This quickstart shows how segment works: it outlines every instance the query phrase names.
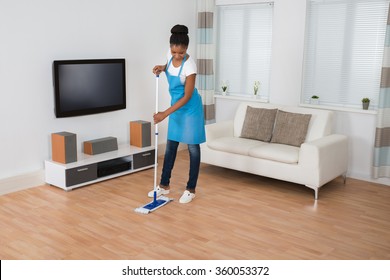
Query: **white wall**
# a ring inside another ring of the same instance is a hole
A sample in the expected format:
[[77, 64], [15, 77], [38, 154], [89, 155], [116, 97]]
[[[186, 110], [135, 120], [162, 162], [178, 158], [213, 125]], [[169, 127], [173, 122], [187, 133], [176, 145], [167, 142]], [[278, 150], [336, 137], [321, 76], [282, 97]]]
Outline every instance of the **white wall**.
[[[117, 137], [119, 144], [129, 143], [129, 121], [140, 119], [151, 121], [154, 110], [155, 81], [152, 72], [153, 65], [165, 62], [165, 57], [169, 47], [170, 28], [177, 23], [185, 24], [189, 27], [191, 40], [189, 52], [195, 54], [196, 18], [196, 2], [189, 0], [145, 0], [139, 1], [117, 0], [0, 0], [0, 120], [1, 124], [0, 141], [0, 191], [3, 186], [1, 179], [42, 171], [45, 159], [51, 158], [50, 134], [54, 132], [69, 131], [77, 134], [78, 148], [81, 152], [82, 141], [109, 136]], [[113, 58], [122, 57], [126, 59], [127, 81], [127, 109], [109, 113], [79, 117], [56, 119], [54, 115], [54, 96], [52, 82], [52, 61], [58, 59]], [[160, 108], [168, 107], [169, 99], [165, 77], [161, 77], [160, 88], [163, 96], [160, 100]], [[160, 126], [160, 142], [165, 142], [166, 123]]]
[[[306, 0], [274, 0], [274, 15], [272, 60], [270, 86], [270, 103], [289, 105], [298, 105], [300, 101], [300, 97], [302, 76], [302, 66], [304, 47], [305, 17], [306, 9]], [[371, 114], [367, 114], [351, 112], [343, 112], [335, 111], [335, 132], [347, 135], [350, 139], [349, 152], [349, 165], [348, 176], [359, 179], [390, 185], [390, 179], [372, 179], [371, 174], [371, 169], [373, 161], [373, 153], [376, 116]], [[239, 101], [217, 98], [216, 104], [216, 113], [217, 121], [229, 119], [233, 118], [235, 110]]]

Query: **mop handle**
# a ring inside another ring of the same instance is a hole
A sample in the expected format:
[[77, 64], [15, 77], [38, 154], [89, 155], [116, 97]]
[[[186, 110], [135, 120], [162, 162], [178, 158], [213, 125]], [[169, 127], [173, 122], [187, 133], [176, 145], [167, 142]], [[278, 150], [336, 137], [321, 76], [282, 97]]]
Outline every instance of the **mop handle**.
[[[155, 159], [154, 178], [154, 200], [156, 200], [157, 182], [157, 170], [158, 152], [158, 124], [155, 124]], [[156, 84], [155, 103], [155, 112], [157, 115], [158, 111], [158, 105], [159, 81], [159, 75], [156, 75], [156, 80], [155, 78]]]

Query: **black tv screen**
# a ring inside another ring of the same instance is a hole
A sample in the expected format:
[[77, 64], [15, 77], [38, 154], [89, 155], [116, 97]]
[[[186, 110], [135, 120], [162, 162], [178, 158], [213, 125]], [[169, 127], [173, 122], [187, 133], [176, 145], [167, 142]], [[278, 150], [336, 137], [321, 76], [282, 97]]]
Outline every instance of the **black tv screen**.
[[126, 84], [125, 59], [89, 59], [87, 60], [57, 60], [53, 62], [55, 102], [55, 114], [57, 118], [86, 115], [107, 112], [126, 108]]

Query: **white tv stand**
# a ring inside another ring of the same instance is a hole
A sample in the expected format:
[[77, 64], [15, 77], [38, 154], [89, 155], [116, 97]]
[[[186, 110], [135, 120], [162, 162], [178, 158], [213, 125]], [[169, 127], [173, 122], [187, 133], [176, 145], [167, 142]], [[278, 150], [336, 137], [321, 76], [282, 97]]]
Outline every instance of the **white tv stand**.
[[49, 184], [63, 189], [67, 191], [76, 188], [90, 184], [124, 175], [135, 172], [154, 167], [155, 148], [152, 146], [141, 148], [132, 146], [128, 145], [119, 146], [118, 150], [95, 155], [89, 155], [82, 153], [77, 154], [77, 161], [72, 163], [64, 164], [49, 160], [45, 160], [45, 182]]

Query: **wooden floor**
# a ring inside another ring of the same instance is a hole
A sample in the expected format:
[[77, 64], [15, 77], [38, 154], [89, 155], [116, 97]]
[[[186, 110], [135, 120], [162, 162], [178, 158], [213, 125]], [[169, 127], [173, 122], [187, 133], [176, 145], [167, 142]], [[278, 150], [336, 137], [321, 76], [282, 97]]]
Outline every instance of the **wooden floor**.
[[170, 196], [176, 200], [148, 215], [136, 214], [134, 209], [151, 201], [146, 194], [153, 186], [153, 169], [140, 172], [66, 192], [58, 188], [46, 185], [0, 196], [0, 259], [169, 259], [191, 260], [196, 259], [239, 259], [266, 260], [295, 259], [303, 260], [344, 259], [361, 260], [376, 259], [390, 260], [390, 187], [351, 179], [344, 186], [342, 178], [338, 178], [324, 186], [319, 193], [319, 200], [315, 202], [313, 191], [303, 186], [202, 164], [196, 198], [192, 203], [184, 205], [177, 203], [187, 181], [188, 159], [186, 151], [182, 151], [178, 156], [171, 183], [172, 189]]

